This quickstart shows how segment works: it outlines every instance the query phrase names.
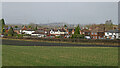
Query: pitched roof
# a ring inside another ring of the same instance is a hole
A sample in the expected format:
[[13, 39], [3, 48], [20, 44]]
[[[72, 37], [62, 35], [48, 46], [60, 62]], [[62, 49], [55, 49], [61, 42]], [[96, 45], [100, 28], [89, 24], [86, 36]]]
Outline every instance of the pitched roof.
[[59, 30], [55, 29], [50, 29], [57, 32]]
[[117, 30], [110, 30], [106, 32], [115, 33], [120, 33], [120, 30], [116, 29]]
[[28, 31], [33, 31], [35, 30], [29, 29], [25, 30]]
[[23, 30], [27, 30], [27, 27], [25, 26], [21, 29]]
[[63, 29], [59, 29], [60, 32], [67, 32]]
[[91, 32], [104, 32], [104, 28], [100, 28], [98, 27], [96, 28], [91, 30]]
[[36, 30], [36, 32], [45, 32], [45, 30]]
[[20, 30], [20, 28], [12, 28], [15, 30]]
[[86, 29], [84, 29], [80, 31], [84, 32], [90, 32], [90, 30]]

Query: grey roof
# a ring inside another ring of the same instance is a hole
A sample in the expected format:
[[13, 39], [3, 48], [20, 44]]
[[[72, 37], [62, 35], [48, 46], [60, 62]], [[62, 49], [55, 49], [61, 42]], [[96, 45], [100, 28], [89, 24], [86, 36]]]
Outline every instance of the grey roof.
[[25, 30], [28, 31], [33, 31], [35, 30], [29, 29]]
[[20, 30], [20, 28], [12, 28], [15, 30]]
[[106, 32], [115, 33], [120, 33], [120, 30], [116, 29], [117, 30], [110, 30]]
[[36, 30], [36, 32], [46, 32], [43, 30]]
[[94, 28], [96, 29], [92, 29], [91, 32], [104, 32], [104, 28]]

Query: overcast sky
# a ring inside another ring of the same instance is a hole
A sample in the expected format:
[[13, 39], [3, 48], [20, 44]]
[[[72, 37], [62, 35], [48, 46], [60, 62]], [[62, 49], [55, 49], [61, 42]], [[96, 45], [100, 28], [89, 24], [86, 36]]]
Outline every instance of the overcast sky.
[[0, 0], [3, 2], [116, 2], [120, 1], [120, 0]]
[[113, 23], [117, 24], [118, 19], [118, 7], [117, 2], [55, 2], [57, 3], [53, 2], [4, 2], [2, 5], [2, 9], [3, 15], [2, 15], [4, 19], [5, 19], [7, 24], [16, 24], [14, 23], [23, 24], [27, 24], [32, 22], [33, 23], [38, 23], [44, 24], [58, 22], [63, 22], [73, 24], [98, 24], [103, 23], [107, 20], [111, 19], [113, 22]]

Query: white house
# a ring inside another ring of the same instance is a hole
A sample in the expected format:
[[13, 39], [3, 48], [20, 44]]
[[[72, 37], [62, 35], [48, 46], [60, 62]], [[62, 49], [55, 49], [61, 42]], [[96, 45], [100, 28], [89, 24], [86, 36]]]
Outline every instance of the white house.
[[30, 35], [33, 36], [42, 37], [46, 37], [47, 31], [43, 30], [38, 30], [34, 32]]
[[67, 34], [69, 33], [62, 29], [54, 30], [53, 28], [51, 31], [50, 29], [50, 34], [53, 35], [58, 35], [56, 36], [61, 35]]
[[105, 38], [108, 39], [120, 39], [120, 34], [119, 30], [115, 29], [117, 30], [112, 30], [105, 32]]
[[26, 34], [30, 34], [30, 35], [36, 31], [33, 30], [20, 30], [20, 32]]
[[50, 34], [56, 35], [60, 35], [60, 31], [58, 30], [52, 30], [54, 29], [50, 30]]

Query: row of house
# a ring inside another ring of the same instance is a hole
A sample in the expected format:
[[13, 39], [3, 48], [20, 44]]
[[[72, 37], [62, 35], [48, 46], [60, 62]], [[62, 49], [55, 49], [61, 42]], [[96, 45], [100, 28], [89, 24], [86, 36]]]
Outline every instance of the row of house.
[[[24, 27], [23, 28], [18, 31], [19, 30], [13, 30], [19, 34], [28, 34], [32, 36], [43, 37], [47, 37], [54, 38], [58, 36], [61, 36], [63, 38], [68, 38], [72, 36], [73, 33], [74, 35], [75, 29], [62, 28], [60, 29], [47, 29], [45, 28], [39, 29], [35, 31], [31, 29], [26, 29], [28, 28]], [[80, 30], [80, 34], [84, 35], [86, 37], [84, 38], [91, 39], [120, 39], [120, 33], [118, 29], [117, 29], [106, 31], [104, 27], [95, 27], [97, 28], [87, 29], [85, 28]]]
[[85, 29], [81, 30], [81, 34], [85, 34], [83, 35], [88, 36], [93, 39], [120, 39], [120, 31], [118, 29], [105, 31], [104, 27], [103, 29], [99, 28], [95, 28], [97, 29], [87, 30]]
[[[71, 37], [75, 32], [75, 28], [65, 28], [67, 27], [63, 28], [53, 28], [55, 29], [47, 28], [40, 28], [36, 30], [30, 29], [32, 28], [28, 28], [25, 26], [21, 28], [12, 28], [14, 29], [14, 33], [15, 32], [18, 34], [26, 34], [32, 36], [42, 37], [46, 38], [50, 37], [48, 38], [57, 38], [55, 37], [67, 38]], [[82, 28], [79, 30], [81, 35], [84, 35], [86, 39], [120, 39], [120, 33], [119, 29], [106, 30], [104, 26], [105, 25], [100, 25], [102, 26], [94, 27], [86, 28]], [[6, 29], [6, 31], [7, 33], [10, 28], [9, 27], [4, 29]]]
[[51, 37], [62, 36], [63, 37], [69, 33], [65, 30], [63, 29], [44, 29], [46, 28], [36, 30], [36, 31], [29, 29], [23, 29], [25, 28], [21, 29], [19, 34], [28, 34], [32, 36], [43, 37]]

